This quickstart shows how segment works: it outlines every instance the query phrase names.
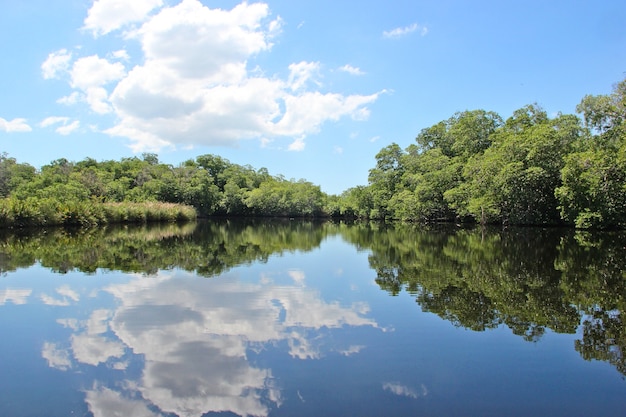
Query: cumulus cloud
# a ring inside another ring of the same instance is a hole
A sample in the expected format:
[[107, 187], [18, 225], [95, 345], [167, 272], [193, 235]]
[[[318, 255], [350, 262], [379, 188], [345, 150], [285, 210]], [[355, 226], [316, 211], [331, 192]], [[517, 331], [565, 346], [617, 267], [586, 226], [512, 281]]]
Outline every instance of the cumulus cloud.
[[55, 52], [50, 53], [45, 61], [41, 65], [43, 79], [51, 79], [58, 78], [60, 74], [66, 72], [69, 68], [72, 57], [71, 53], [65, 49], [60, 50]]
[[428, 32], [428, 28], [424, 26], [421, 26], [416, 23], [403, 27], [398, 27], [388, 31], [383, 31], [383, 37], [389, 39], [399, 38], [405, 36], [414, 32], [419, 31], [421, 36], [425, 36]]
[[151, 11], [159, 7], [163, 4], [162, 0], [135, 0], [131, 1], [125, 0], [96, 0], [88, 12], [88, 14], [84, 21], [84, 29], [92, 31], [94, 36], [104, 35], [117, 29], [119, 29], [130, 23], [139, 22], [145, 19]]
[[[120, 0], [98, 0], [94, 4], [84, 25], [98, 35], [112, 32], [134, 22], [138, 25], [126, 34], [128, 42], [138, 42], [143, 56], [130, 57], [126, 50], [110, 52], [105, 58], [95, 55], [77, 59], [72, 63], [72, 55], [65, 50], [53, 53], [42, 67], [45, 78], [57, 78], [64, 70], [69, 76], [70, 86], [76, 90], [58, 101], [67, 105], [85, 101], [96, 114], [114, 113], [116, 124], [102, 130], [110, 135], [128, 138], [133, 151], [158, 151], [164, 148], [207, 146], [236, 146], [240, 140], [257, 139], [261, 146], [280, 138], [288, 138], [294, 141], [288, 149], [302, 151], [307, 136], [318, 132], [323, 124], [346, 116], [361, 121], [369, 116], [368, 105], [376, 101], [380, 93], [365, 95], [321, 92], [321, 63], [304, 61], [288, 65], [288, 76], [266, 75], [262, 69], [249, 63], [259, 54], [270, 53], [274, 39], [280, 32], [283, 23], [280, 17], [272, 18], [268, 6], [263, 3], [241, 3], [230, 10], [212, 9], [195, 0], [185, 0], [173, 6], [164, 5], [159, 1], [124, 2]], [[343, 70], [354, 73], [359, 69], [347, 66]]]
[[29, 132], [33, 129], [26, 123], [26, 119], [22, 118], [16, 118], [10, 121], [0, 117], [0, 131], [4, 131], [8, 133], [21, 132]]

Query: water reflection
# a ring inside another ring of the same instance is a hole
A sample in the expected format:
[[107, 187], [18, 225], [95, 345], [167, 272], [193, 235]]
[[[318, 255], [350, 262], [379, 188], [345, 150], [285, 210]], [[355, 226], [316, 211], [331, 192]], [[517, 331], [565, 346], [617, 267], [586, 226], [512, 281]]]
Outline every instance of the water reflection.
[[[411, 314], [381, 321], [371, 310], [370, 299], [359, 294], [362, 277], [330, 280], [322, 271], [332, 250], [309, 266], [296, 254], [312, 255], [335, 240], [347, 241], [366, 256], [375, 286], [394, 296], [408, 293], [424, 311], [462, 328], [481, 333], [506, 328], [518, 339], [539, 344], [550, 333], [576, 335], [570, 350], [586, 360], [604, 361], [626, 376], [626, 333], [622, 319], [626, 294], [626, 237], [621, 233], [590, 234], [557, 229], [461, 230], [445, 227], [426, 229], [418, 227], [269, 221], [261, 223], [222, 221], [183, 226], [131, 227], [76, 231], [58, 230], [22, 235], [9, 234], [0, 238], [0, 307], [40, 307], [57, 331], [45, 330], [37, 340], [39, 358], [58, 374], [84, 376], [80, 383], [86, 410], [97, 416], [122, 415], [145, 416], [201, 416], [211, 413], [228, 412], [243, 416], [268, 416], [297, 401], [310, 407], [315, 395], [285, 384], [285, 368], [314, 370], [298, 364], [314, 362], [330, 357], [353, 361], [370, 353], [368, 332], [383, 337], [388, 323], [412, 322]], [[413, 409], [407, 403], [442, 397], [437, 378], [379, 372], [383, 369], [400, 369], [417, 360], [425, 370], [431, 357], [414, 356], [409, 347], [434, 345], [433, 350], [446, 349], [426, 338], [418, 340], [402, 339], [408, 350], [397, 350], [402, 358], [386, 357], [384, 350], [377, 351], [378, 371], [360, 370], [361, 378], [334, 374], [332, 381], [318, 375], [312, 379], [329, 384], [351, 383], [374, 398], [392, 397], [401, 414]], [[64, 279], [36, 279], [37, 271], [52, 271]], [[351, 262], [339, 255], [341, 267], [353, 274]], [[282, 266], [278, 269], [261, 268], [271, 259]], [[338, 359], [333, 359], [330, 366], [339, 367]]]
[[458, 326], [478, 331], [496, 328], [504, 324], [527, 341], [538, 341], [548, 329], [560, 333], [575, 333], [582, 320], [582, 339], [576, 341], [575, 348], [584, 359], [608, 361], [626, 376], [626, 332], [621, 313], [626, 310], [626, 232], [593, 233], [558, 229], [484, 229], [456, 230], [446, 227], [431, 229], [392, 226], [377, 229], [374, 238], [370, 224], [352, 229], [348, 236], [355, 244], [371, 249], [370, 264], [377, 272], [376, 282], [393, 296], [404, 290], [414, 295], [422, 311], [434, 313]]
[[[222, 275], [219, 280], [201, 280], [183, 271], [161, 272], [149, 277], [138, 275], [126, 282], [106, 286], [96, 292], [92, 291], [90, 297], [101, 298], [104, 292], [114, 297], [114, 308], [93, 310], [88, 317], [66, 317], [57, 319], [57, 324], [71, 331], [69, 340], [44, 341], [41, 354], [50, 367], [63, 371], [89, 366], [103, 366], [111, 370], [125, 371], [137, 361], [141, 361], [141, 375], [136, 379], [124, 379], [110, 386], [99, 380], [86, 393], [86, 400], [93, 416], [116, 415], [159, 415], [169, 413], [180, 416], [201, 416], [207, 413], [228, 411], [240, 415], [264, 416], [281, 405], [281, 389], [273, 377], [271, 369], [253, 365], [249, 360], [250, 352], [256, 352], [286, 343], [288, 355], [299, 360], [320, 358], [323, 354], [326, 331], [347, 326], [378, 328], [377, 324], [367, 316], [368, 306], [362, 303], [346, 306], [323, 300], [317, 290], [307, 287], [305, 271], [287, 270], [280, 286], [273, 280], [278, 277], [262, 276], [251, 282], [241, 281], [237, 275]], [[56, 301], [50, 305], [63, 306], [80, 302], [80, 296], [62, 286], [56, 289], [56, 294], [64, 294], [64, 303]], [[345, 355], [358, 353], [364, 346], [349, 346], [337, 349], [337, 353]]]

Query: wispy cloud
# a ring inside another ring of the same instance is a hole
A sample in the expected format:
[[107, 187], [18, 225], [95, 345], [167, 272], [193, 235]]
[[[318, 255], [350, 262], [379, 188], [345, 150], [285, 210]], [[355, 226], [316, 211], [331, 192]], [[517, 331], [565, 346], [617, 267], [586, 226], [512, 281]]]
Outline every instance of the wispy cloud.
[[33, 129], [26, 123], [26, 119], [22, 118], [16, 118], [9, 121], [3, 118], [0, 118], [0, 131], [4, 131], [8, 133], [19, 132], [29, 132]]
[[383, 31], [383, 37], [387, 39], [393, 39], [403, 37], [410, 34], [414, 32], [419, 32], [420, 36], [425, 36], [428, 32], [428, 28], [424, 26], [421, 26], [416, 23], [403, 27], [398, 27], [388, 31]]
[[76, 130], [80, 127], [80, 122], [77, 120], [75, 120], [70, 123], [70, 119], [67, 117], [53, 116], [45, 119], [38, 125], [41, 127], [47, 127], [55, 125], [60, 124], [55, 130], [58, 134], [64, 135], [68, 135]]
[[0, 305], [4, 305], [6, 303], [10, 301], [14, 304], [18, 305], [22, 304], [26, 304], [28, 297], [32, 294], [32, 289], [10, 289], [0, 290]]
[[360, 68], [352, 66], [348, 64], [345, 65], [339, 68], [340, 71], [346, 72], [352, 75], [364, 75], [365, 73]]
[[422, 383], [420, 391], [407, 386], [396, 383], [387, 382], [383, 384], [383, 389], [397, 395], [416, 399], [420, 397], [424, 397], [428, 395], [428, 389]]
[[300, 137], [301, 138], [297, 138], [289, 145], [288, 150], [291, 151], [296, 151], [296, 152], [304, 150], [306, 145], [304, 138]]

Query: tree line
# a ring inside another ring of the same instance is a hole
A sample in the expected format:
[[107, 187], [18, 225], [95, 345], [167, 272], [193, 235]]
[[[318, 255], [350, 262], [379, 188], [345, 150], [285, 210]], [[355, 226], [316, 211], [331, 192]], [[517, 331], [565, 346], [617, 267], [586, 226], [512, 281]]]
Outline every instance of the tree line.
[[[5, 154], [0, 155], [0, 223], [19, 225], [18, 218], [36, 219], [42, 211], [69, 212], [82, 219], [77, 222], [73, 222], [65, 216], [55, 223], [97, 223], [100, 207], [155, 207], [155, 203], [169, 203], [177, 205], [178, 214], [174, 214], [174, 218], [202, 216], [287, 216], [310, 217], [323, 215], [326, 196], [318, 186], [304, 180], [287, 180], [281, 176], [271, 176], [266, 168], [257, 169], [232, 163], [218, 155], [202, 155], [192, 160], [188, 160], [176, 167], [159, 162], [157, 154], [145, 153], [140, 157], [123, 158], [119, 160], [97, 161], [90, 157], [78, 162], [71, 162], [63, 158], [54, 161], [38, 170], [28, 164], [20, 163]], [[129, 217], [139, 220], [146, 220], [146, 213]], [[194, 208], [194, 216], [186, 216], [187, 208]], [[45, 224], [47, 222], [34, 220], [29, 223]], [[43, 213], [45, 219], [51, 218]]]
[[505, 121], [495, 112], [480, 110], [458, 112], [448, 119], [424, 129], [417, 135], [415, 143], [404, 149], [394, 143], [382, 149], [376, 156], [376, 165], [369, 173], [369, 184], [347, 190], [342, 196], [343, 211], [361, 217], [426, 222], [439, 220], [465, 222], [530, 225], [565, 224], [583, 228], [623, 228], [626, 224], [626, 80], [615, 85], [610, 95], [585, 96], [577, 107], [582, 119], [575, 115], [561, 114], [551, 117], [537, 104], [528, 105], [516, 111]]
[[[38, 170], [5, 154], [0, 154], [0, 226], [30, 224], [97, 224], [105, 221], [191, 218], [196, 216], [246, 216], [333, 217], [357, 219], [393, 220], [420, 222], [447, 221], [479, 223], [534, 225], [571, 225], [581, 228], [623, 228], [626, 223], [626, 79], [614, 86], [612, 94], [584, 97], [576, 109], [583, 119], [575, 115], [561, 114], [551, 117], [537, 104], [526, 105], [505, 120], [494, 111], [466, 110], [419, 132], [414, 143], [404, 149], [394, 142], [376, 154], [376, 166], [369, 171], [368, 184], [351, 188], [338, 195], [327, 195], [320, 187], [305, 180], [287, 180], [283, 176], [270, 175], [267, 169], [235, 164], [217, 155], [202, 155], [174, 166], [160, 162], [156, 154], [149, 153], [116, 161], [97, 161], [89, 157], [76, 163], [60, 158]], [[180, 206], [158, 207], [154, 203], [172, 203]], [[152, 203], [151, 209], [141, 210], [148, 203]]]

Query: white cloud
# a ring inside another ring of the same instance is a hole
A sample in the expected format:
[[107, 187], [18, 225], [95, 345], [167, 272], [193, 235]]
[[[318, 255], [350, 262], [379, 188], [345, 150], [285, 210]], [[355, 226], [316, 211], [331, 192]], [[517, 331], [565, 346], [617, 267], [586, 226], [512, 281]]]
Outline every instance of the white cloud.
[[[70, 300], [76, 302], [79, 300], [79, 295], [67, 285], [64, 285], [55, 290], [57, 293], [62, 296], [62, 299], [57, 299], [51, 296], [45, 294], [41, 295], [41, 299], [44, 304], [54, 306], [66, 306], [70, 305]], [[47, 126], [51, 124], [56, 123], [63, 122], [63, 120], [54, 120], [57, 119], [67, 119], [65, 118], [60, 118], [51, 117], [46, 119], [42, 122], [42, 126], [46, 125]]]
[[79, 362], [95, 366], [101, 363], [105, 363], [110, 358], [120, 358], [124, 353], [124, 345], [117, 341], [113, 341], [108, 339], [103, 336], [84, 334], [72, 335], [71, 340], [71, 345], [74, 356]]
[[143, 21], [151, 11], [159, 7], [163, 4], [162, 0], [95, 0], [84, 21], [84, 29], [91, 30], [94, 36], [103, 35], [121, 28], [130, 23]]
[[305, 281], [306, 277], [304, 271], [300, 270], [291, 270], [287, 272], [289, 273], [288, 274], [292, 280], [296, 283], [300, 285], [303, 285]]
[[333, 153], [341, 155], [342, 153], [343, 155], [344, 150], [343, 148], [339, 146], [335, 146], [333, 149]]
[[77, 103], [83, 99], [83, 94], [82, 96], [79, 92], [73, 91], [70, 95], [62, 97], [57, 100], [57, 103], [67, 105], [72, 105]]
[[340, 353], [345, 356], [350, 356], [356, 354], [357, 354], [362, 351], [365, 347], [366, 346], [360, 345], [353, 345], [348, 348], [349, 349], [342, 350], [338, 353]]
[[402, 37], [419, 30], [421, 36], [425, 36], [428, 32], [428, 28], [423, 26], [418, 25], [416, 22], [408, 26], [395, 28], [391, 30], [383, 32], [383, 37], [389, 39], [398, 38]]
[[69, 118], [67, 117], [51, 116], [53, 117], [48, 117], [45, 119], [40, 123], [40, 127], [45, 127], [52, 126], [52, 125], [60, 123], [65, 124], [69, 121]]
[[352, 65], [347, 64], [339, 68], [340, 71], [350, 73], [348, 74], [355, 75], [364, 75], [365, 73], [360, 68], [352, 66]]
[[26, 119], [22, 118], [16, 118], [10, 121], [0, 117], [0, 131], [4, 131], [8, 133], [21, 132], [29, 132], [33, 129], [26, 123]]
[[42, 349], [42, 357], [47, 360], [49, 366], [61, 370], [66, 370], [72, 367], [72, 363], [68, 351], [64, 349], [59, 348], [55, 343], [45, 342]]
[[[103, 131], [111, 135], [128, 138], [133, 151], [153, 151], [180, 146], [186, 148], [198, 145], [236, 146], [240, 140], [259, 139], [262, 146], [281, 137], [293, 139], [291, 150], [301, 150], [306, 136], [317, 133], [323, 123], [345, 117], [362, 120], [370, 115], [366, 106], [377, 100], [379, 93], [368, 95], [349, 95], [318, 91], [321, 63], [305, 61], [289, 65], [289, 75], [283, 79], [275, 75], [266, 76], [261, 68], [249, 64], [259, 53], [270, 53], [273, 38], [278, 34], [283, 23], [280, 17], [271, 20], [268, 6], [263, 3], [241, 3], [231, 10], [211, 9], [197, 0], [184, 0], [174, 6], [165, 6], [150, 15], [162, 3], [141, 1], [141, 13], [133, 14], [123, 5], [131, 2], [97, 0], [84, 25], [100, 35], [132, 21], [141, 22], [140, 26], [128, 34], [127, 40], [139, 42], [143, 57], [128, 57], [124, 51], [113, 51], [107, 55], [113, 62], [94, 55], [76, 60], [70, 70], [71, 55], [66, 52], [67, 61], [49, 74], [57, 75], [61, 70], [70, 71], [70, 86], [78, 90], [58, 100], [62, 104], [87, 103], [94, 112], [101, 114], [114, 113], [117, 121]], [[123, 15], [137, 18], [113, 20], [99, 8], [115, 11], [116, 7], [123, 9]], [[119, 60], [141, 62], [127, 71]]]
[[62, 135], [68, 135], [76, 130], [80, 127], [80, 121], [76, 120], [72, 122], [72, 123], [61, 126], [54, 130], [59, 134]]
[[109, 113], [112, 109], [108, 101], [109, 94], [104, 86], [125, 76], [126, 71], [124, 65], [119, 62], [112, 63], [105, 59], [101, 58], [96, 55], [85, 57], [75, 61], [70, 72], [71, 78], [71, 87], [82, 90], [84, 94], [83, 98], [90, 106], [93, 111], [99, 114], [104, 114]]
[[43, 303], [49, 306], [66, 306], [70, 305], [69, 301], [65, 298], [61, 299], [57, 299], [51, 296], [46, 294], [42, 294], [40, 297]]
[[[67, 135], [71, 133], [80, 127], [80, 121], [76, 120], [69, 123], [70, 119], [67, 117], [51, 116], [53, 117], [48, 117], [42, 121], [39, 125], [44, 128], [58, 124], [62, 124], [54, 130], [61, 135]], [[59, 293], [63, 294], [57, 290]]]
[[72, 58], [72, 54], [65, 49], [60, 50], [55, 52], [50, 53], [46, 59], [41, 66], [42, 71], [42, 75], [44, 79], [51, 79], [58, 78], [60, 73], [66, 72], [69, 68], [70, 62]]
[[200, 416], [210, 412], [229, 411], [238, 415], [264, 416], [269, 413], [268, 404], [280, 405], [281, 392], [274, 386], [271, 369], [256, 368], [247, 358], [250, 347], [286, 341], [292, 357], [304, 359], [320, 358], [325, 345], [318, 329], [330, 329], [345, 326], [377, 326], [376, 322], [362, 315], [363, 306], [357, 305], [347, 307], [323, 300], [318, 292], [298, 284], [304, 277], [304, 271], [288, 270], [286, 274], [297, 282], [291, 285], [276, 285], [262, 276], [257, 283], [239, 281], [234, 276], [225, 275], [209, 284], [200, 280], [189, 280], [160, 275], [148, 281], [139, 278], [126, 284], [113, 284], [105, 290], [118, 299], [119, 305], [109, 325], [116, 337], [137, 355], [141, 355], [145, 364], [141, 380], [136, 389], [144, 399], [164, 413], [193, 416]]
[[26, 304], [28, 297], [32, 294], [32, 289], [13, 289], [9, 288], [4, 290], [0, 290], [0, 305], [3, 305], [9, 301], [17, 305]]
[[368, 111], [364, 106], [377, 100], [380, 93], [364, 96], [360, 95], [346, 96], [335, 93], [327, 93], [315, 92], [304, 92], [297, 96], [285, 96], [285, 103], [287, 110], [282, 119], [275, 124], [274, 131], [287, 136], [294, 136], [317, 132], [325, 121], [335, 121], [344, 116], [350, 116], [354, 119], [360, 120], [367, 115]]
[[145, 417], [157, 417], [162, 414], [151, 411], [144, 401], [126, 398], [122, 394], [105, 387], [95, 387], [94, 389], [86, 391], [86, 401], [90, 411], [94, 417], [122, 416]]
[[118, 62], [112, 63], [107, 60], [96, 55], [92, 55], [87, 57], [81, 58], [75, 61], [72, 67], [71, 74], [71, 86], [83, 90], [87, 90], [92, 87], [99, 87], [120, 79], [124, 77], [125, 73], [124, 65]]
[[297, 138], [288, 146], [288, 150], [297, 152], [302, 151], [305, 149], [306, 144], [304, 140], [304, 138], [300, 137], [298, 138]]
[[112, 58], [121, 60], [125, 61], [129, 61], [130, 60], [130, 56], [126, 50], [119, 50], [112, 52], [111, 55]]
[[301, 61], [303, 62], [290, 64], [289, 67], [290, 73], [288, 81], [289, 88], [293, 91], [301, 90], [306, 84], [310, 80], [318, 86], [321, 84], [313, 79], [314, 77], [319, 74], [320, 66], [319, 62], [309, 62]]
[[399, 396], [403, 396], [416, 399], [422, 396], [428, 396], [428, 390], [422, 383], [420, 392], [410, 387], [396, 383], [385, 382], [387, 383], [383, 383], [383, 389], [392, 393]]

